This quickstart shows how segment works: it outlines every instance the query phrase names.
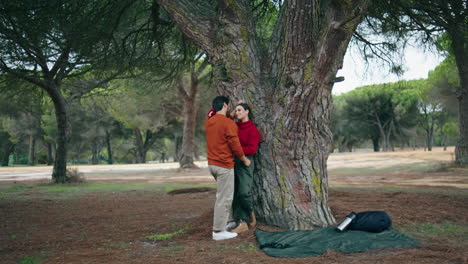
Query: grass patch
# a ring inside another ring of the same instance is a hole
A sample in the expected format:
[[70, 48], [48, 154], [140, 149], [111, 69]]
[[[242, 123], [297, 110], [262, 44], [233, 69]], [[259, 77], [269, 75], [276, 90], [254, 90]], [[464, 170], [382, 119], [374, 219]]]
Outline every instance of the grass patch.
[[0, 185], [0, 198], [17, 196], [17, 195], [29, 190], [33, 189], [33, 186], [17, 185]]
[[117, 248], [124, 249], [122, 248], [127, 248], [130, 246], [126, 243], [123, 242], [119, 243], [113, 243], [109, 246], [112, 248]]
[[183, 228], [171, 233], [161, 234], [159, 234], [147, 236], [144, 239], [147, 241], [152, 242], [168, 240], [179, 234], [183, 234], [187, 228]]
[[8, 196], [15, 195], [18, 193], [14, 192], [0, 192], [0, 197], [3, 196]]
[[32, 256], [27, 256], [21, 257], [18, 261], [18, 263], [23, 264], [41, 264], [43, 263], [43, 259], [47, 257], [48, 256], [48, 252], [42, 251], [37, 253], [39, 254], [38, 255]]
[[446, 222], [435, 224], [431, 223], [417, 224], [406, 225], [398, 226], [397, 229], [402, 232], [415, 238], [424, 241], [437, 240], [444, 239], [456, 245], [464, 244], [468, 244], [468, 226], [464, 224], [454, 223], [456, 222], [444, 221]]
[[219, 246], [214, 249], [216, 251], [234, 251], [246, 253], [251, 252], [256, 252], [258, 251], [258, 247], [253, 243], [244, 243], [242, 242], [237, 245], [231, 245], [227, 244]]
[[19, 261], [20, 264], [40, 264], [43, 262], [40, 259], [40, 258], [32, 256], [28, 256], [21, 258]]
[[180, 252], [186, 249], [186, 247], [184, 246], [173, 243], [170, 243], [169, 245], [160, 249], [159, 248], [159, 252], [158, 256], [168, 258], [172, 258], [176, 256], [178, 252]]
[[33, 188], [33, 186], [19, 185], [16, 185], [12, 186], [5, 186], [5, 190], [6, 189], [13, 191], [19, 191], [31, 189]]

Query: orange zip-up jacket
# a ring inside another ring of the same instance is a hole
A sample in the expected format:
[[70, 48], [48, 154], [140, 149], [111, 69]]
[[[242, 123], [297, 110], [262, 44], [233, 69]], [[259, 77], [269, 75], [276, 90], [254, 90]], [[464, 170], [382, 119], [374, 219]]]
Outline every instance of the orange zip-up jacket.
[[238, 128], [234, 121], [221, 114], [216, 114], [205, 121], [206, 140], [208, 155], [208, 164], [230, 169], [234, 168], [234, 155], [239, 158], [245, 155], [239, 141], [238, 132]]

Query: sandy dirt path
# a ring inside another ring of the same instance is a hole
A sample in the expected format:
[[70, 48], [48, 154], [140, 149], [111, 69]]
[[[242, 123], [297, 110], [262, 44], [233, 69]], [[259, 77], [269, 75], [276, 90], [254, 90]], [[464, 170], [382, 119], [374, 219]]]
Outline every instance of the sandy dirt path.
[[[410, 150], [385, 153], [364, 152], [331, 154], [328, 161], [329, 177], [330, 186], [356, 185], [363, 186], [421, 186], [450, 187], [468, 189], [468, 169], [449, 169], [437, 171], [427, 171], [435, 166], [453, 161], [454, 156], [453, 147], [444, 152], [441, 148], [436, 148], [431, 152], [420, 150]], [[195, 162], [201, 168], [197, 170], [186, 170], [178, 169], [178, 163], [158, 163], [114, 165], [89, 165], [69, 166], [78, 169], [89, 181], [134, 181], [161, 182], [198, 183], [215, 183], [208, 171], [206, 161]], [[6, 167], [0, 168], [0, 184], [3, 182], [40, 180], [45, 181], [49, 180], [52, 170], [52, 166], [36, 166], [32, 167]]]

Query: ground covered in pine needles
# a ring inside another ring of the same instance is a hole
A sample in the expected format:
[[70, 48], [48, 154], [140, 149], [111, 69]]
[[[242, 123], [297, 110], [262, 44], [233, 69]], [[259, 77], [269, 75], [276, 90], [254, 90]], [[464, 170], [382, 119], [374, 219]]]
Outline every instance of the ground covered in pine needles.
[[[211, 241], [212, 211], [215, 195], [211, 185], [193, 185], [154, 183], [123, 183], [96, 182], [67, 186], [56, 186], [36, 183], [4, 184], [0, 186], [0, 263], [200, 263], [420, 263], [468, 263], [468, 190], [463, 188], [405, 187], [331, 187], [329, 201], [335, 217], [339, 221], [351, 211], [384, 210], [392, 217], [394, 228], [420, 241], [421, 247], [410, 249], [389, 249], [347, 254], [330, 251], [320, 256], [307, 258], [271, 258], [258, 249], [253, 231], [246, 232], [234, 239], [226, 241]], [[260, 224], [260, 228], [271, 231], [280, 230]]]

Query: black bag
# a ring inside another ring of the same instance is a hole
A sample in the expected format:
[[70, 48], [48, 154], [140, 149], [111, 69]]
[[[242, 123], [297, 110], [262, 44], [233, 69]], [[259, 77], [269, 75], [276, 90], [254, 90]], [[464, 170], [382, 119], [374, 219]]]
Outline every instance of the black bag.
[[388, 229], [391, 227], [392, 223], [391, 219], [387, 213], [383, 211], [366, 211], [357, 214], [355, 219], [349, 224], [348, 229], [351, 230], [357, 230], [377, 233]]

